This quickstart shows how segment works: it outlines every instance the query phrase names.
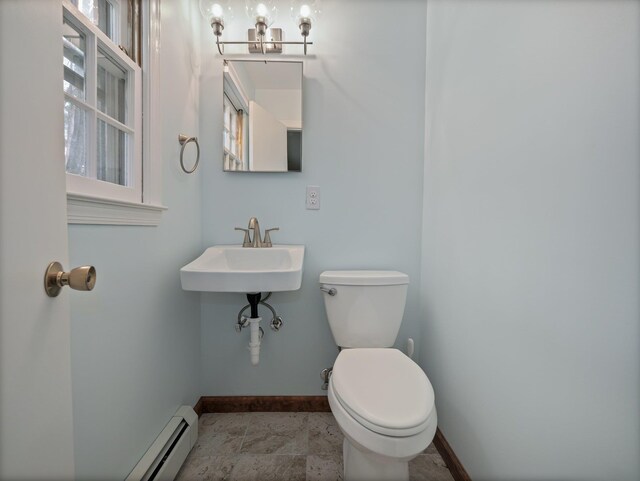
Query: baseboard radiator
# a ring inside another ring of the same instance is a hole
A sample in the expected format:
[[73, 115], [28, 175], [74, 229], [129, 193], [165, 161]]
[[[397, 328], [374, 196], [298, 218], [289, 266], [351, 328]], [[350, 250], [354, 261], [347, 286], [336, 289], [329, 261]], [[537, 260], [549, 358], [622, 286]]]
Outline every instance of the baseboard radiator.
[[188, 454], [197, 441], [198, 433], [198, 417], [190, 406], [181, 406], [139, 462], [126, 479], [126, 481], [173, 481]]

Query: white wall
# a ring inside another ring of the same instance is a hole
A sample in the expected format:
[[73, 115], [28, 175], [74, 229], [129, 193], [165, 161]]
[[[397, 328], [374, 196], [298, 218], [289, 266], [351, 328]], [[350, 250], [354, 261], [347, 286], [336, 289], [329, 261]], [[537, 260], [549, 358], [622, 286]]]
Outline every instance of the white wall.
[[[240, 91], [241, 95], [246, 96], [245, 101], [247, 103], [251, 100], [255, 100], [255, 87], [251, 77], [245, 68], [243, 62], [229, 62], [228, 66], [231, 74], [236, 74], [230, 78], [237, 77], [237, 82], [234, 78], [232, 81], [236, 87]], [[207, 32], [207, 27], [205, 23], [202, 28]]]
[[300, 89], [255, 89], [255, 101], [277, 118], [281, 122], [291, 129], [300, 129], [302, 126], [302, 93]]
[[286, 126], [259, 104], [251, 100], [249, 104], [249, 170], [261, 172], [281, 172], [287, 170], [287, 133]]
[[[181, 404], [194, 405], [199, 397], [199, 330], [200, 306], [198, 294], [181, 290], [178, 270], [201, 253], [201, 221], [200, 168], [190, 176], [180, 170], [178, 134], [198, 135], [198, 108], [199, 46], [194, 44], [200, 19], [196, 1], [162, 0], [160, 107], [163, 174], [163, 203], [168, 207], [158, 227], [104, 226], [69, 226], [71, 265], [91, 263], [96, 266], [98, 276], [95, 290], [91, 293], [73, 293], [71, 334], [76, 467], [76, 479], [124, 479]], [[184, 151], [190, 165], [194, 149], [188, 148]]]
[[[214, 35], [202, 22], [203, 58], [200, 119], [203, 157], [203, 245], [242, 242], [242, 234], [233, 230], [234, 226], [246, 227], [249, 218], [257, 215], [262, 228], [281, 227], [272, 237], [275, 243], [299, 243], [307, 246], [302, 284], [300, 291], [273, 294], [272, 303], [286, 323], [280, 332], [274, 333], [266, 325], [259, 366], [252, 367], [247, 349], [248, 332], [235, 333], [236, 314], [247, 302], [242, 294], [203, 294], [202, 299], [202, 395], [300, 395], [321, 394], [320, 370], [332, 365], [338, 351], [331, 336], [318, 283], [319, 273], [327, 269], [362, 268], [398, 269], [412, 277], [399, 345], [403, 346], [408, 336], [418, 336], [418, 298], [423, 155], [425, 2], [418, 0], [394, 1], [397, 18], [386, 2], [323, 1], [323, 17], [311, 31], [317, 43], [309, 49], [310, 56], [290, 58], [304, 60], [303, 101], [303, 160], [301, 173], [261, 174], [222, 173], [222, 60], [215, 52]], [[305, 210], [305, 185], [320, 185], [323, 205], [320, 211]], [[225, 28], [225, 36], [236, 38], [247, 34], [243, 18]], [[298, 28], [285, 12], [280, 21], [290, 39], [298, 38]], [[384, 41], [372, 43], [371, 25], [384, 25], [388, 30]], [[283, 12], [289, 11], [289, 2], [278, 2]], [[287, 50], [289, 54], [302, 52], [299, 48]], [[245, 2], [237, 1], [233, 5], [243, 8]], [[367, 12], [367, 22], [362, 22], [364, 8]]]
[[640, 3], [636, 1], [473, 1], [431, 0], [427, 8], [426, 148], [421, 303], [424, 326], [422, 364], [435, 386], [440, 427], [474, 480], [636, 480], [640, 478], [639, 383], [639, 169]]

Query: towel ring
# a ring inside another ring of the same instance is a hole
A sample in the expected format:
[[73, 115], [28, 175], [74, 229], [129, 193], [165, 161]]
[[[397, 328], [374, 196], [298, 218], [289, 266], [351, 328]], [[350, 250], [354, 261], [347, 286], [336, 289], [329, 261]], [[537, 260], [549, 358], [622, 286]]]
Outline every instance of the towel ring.
[[[178, 141], [182, 145], [180, 153], [180, 164], [182, 169], [185, 173], [190, 174], [194, 172], [197, 168], [199, 163], [200, 153], [200, 149], [197, 137], [190, 137], [183, 134], [179, 134]], [[184, 165], [183, 153], [186, 146], [189, 142], [194, 142], [196, 146], [197, 150], [197, 154], [195, 163], [190, 171]]]

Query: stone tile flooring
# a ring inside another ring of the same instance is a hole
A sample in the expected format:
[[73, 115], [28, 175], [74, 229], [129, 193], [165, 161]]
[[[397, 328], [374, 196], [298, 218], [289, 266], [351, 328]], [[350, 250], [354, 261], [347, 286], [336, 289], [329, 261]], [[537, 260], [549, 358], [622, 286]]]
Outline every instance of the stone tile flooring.
[[[178, 475], [176, 481], [335, 481], [343, 479], [342, 466], [342, 447], [343, 437], [331, 413], [283, 413], [229, 413], [203, 414], [199, 421], [199, 438]], [[430, 445], [423, 453], [410, 463], [410, 481], [454, 481], [450, 473], [434, 446]]]

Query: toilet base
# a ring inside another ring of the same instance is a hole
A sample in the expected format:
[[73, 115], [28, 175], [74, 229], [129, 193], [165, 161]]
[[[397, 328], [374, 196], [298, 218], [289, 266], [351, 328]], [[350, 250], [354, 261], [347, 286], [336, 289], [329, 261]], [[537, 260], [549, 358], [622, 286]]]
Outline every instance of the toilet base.
[[370, 452], [366, 453], [358, 449], [345, 437], [343, 443], [344, 480], [347, 481], [409, 481], [409, 466], [407, 460], [398, 460]]

